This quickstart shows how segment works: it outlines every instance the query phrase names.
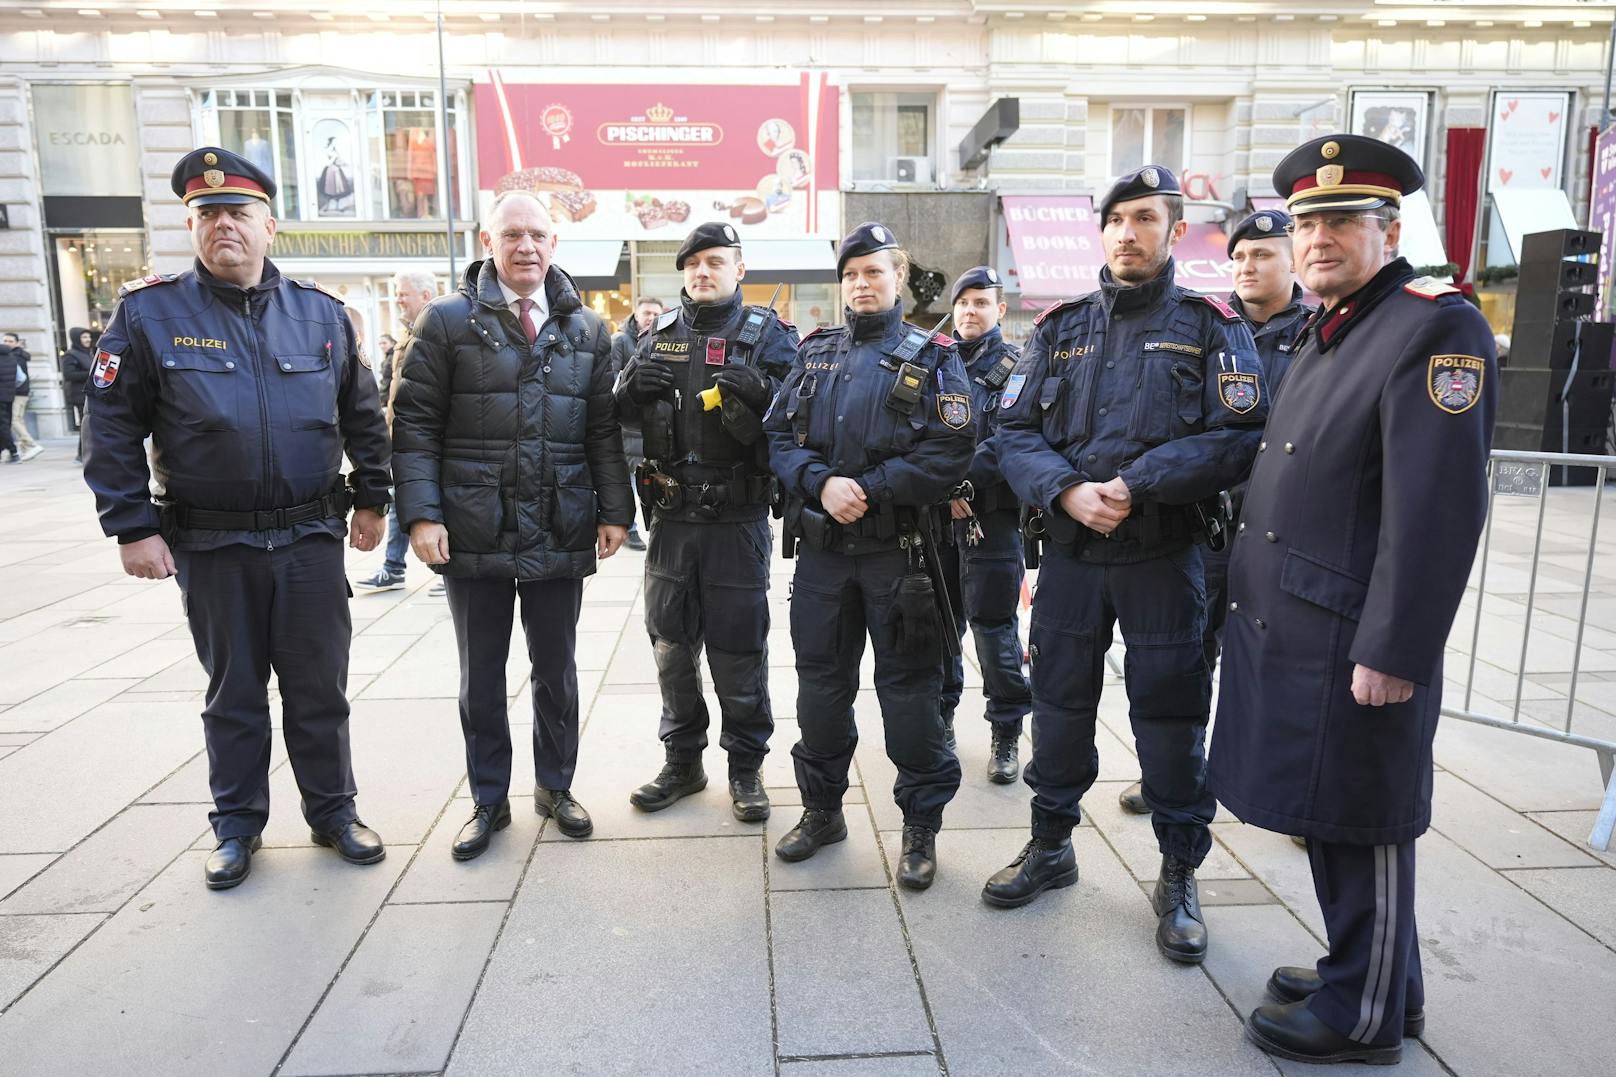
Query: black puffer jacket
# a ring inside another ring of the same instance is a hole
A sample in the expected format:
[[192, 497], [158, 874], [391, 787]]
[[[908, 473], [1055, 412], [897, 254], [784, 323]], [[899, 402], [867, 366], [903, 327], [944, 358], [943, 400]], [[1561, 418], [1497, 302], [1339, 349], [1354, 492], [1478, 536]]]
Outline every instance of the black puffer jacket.
[[544, 284], [550, 313], [530, 346], [517, 319], [505, 305], [492, 260], [471, 263], [458, 293], [434, 300], [419, 317], [401, 359], [393, 428], [397, 509], [404, 527], [422, 519], [446, 524], [451, 560], [435, 570], [458, 577], [537, 579], [581, 578], [594, 572], [597, 524], [627, 525], [632, 518], [631, 495], [611, 393], [610, 340], [601, 319], [581, 303], [576, 287], [566, 273], [552, 265]]
[[94, 363], [94, 344], [87, 348], [80, 346], [79, 339], [88, 331], [78, 326], [69, 330], [69, 349], [64, 355], [62, 361], [62, 372], [65, 396], [69, 405], [76, 408], [83, 408], [86, 396], [86, 386]]
[[[639, 340], [638, 323], [632, 312], [624, 324], [624, 328], [612, 338], [611, 355], [614, 380], [622, 373], [637, 349]], [[644, 455], [642, 431], [637, 424], [623, 424], [622, 433], [626, 455], [631, 466], [638, 466]]]

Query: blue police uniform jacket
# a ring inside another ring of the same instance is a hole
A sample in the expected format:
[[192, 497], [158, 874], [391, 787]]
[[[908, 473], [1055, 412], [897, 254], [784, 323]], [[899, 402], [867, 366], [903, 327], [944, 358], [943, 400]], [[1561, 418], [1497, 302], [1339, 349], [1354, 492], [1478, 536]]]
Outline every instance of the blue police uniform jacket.
[[[792, 366], [799, 341], [795, 327], [766, 307], [747, 307], [739, 290], [726, 299], [712, 304], [697, 303], [682, 293], [680, 305], [660, 316], [651, 330], [640, 337], [636, 350], [618, 375], [614, 397], [625, 428], [650, 434], [645, 456], [682, 483], [718, 482], [743, 486], [770, 475], [766, 442], [761, 436], [760, 418], [737, 400], [707, 411], [698, 394], [714, 385], [714, 376], [730, 362], [741, 362], [758, 370], [769, 380], [771, 398]], [[676, 378], [666, 398], [640, 406], [626, 393], [634, 372], [647, 362], [665, 362]], [[670, 514], [682, 519], [756, 520], [768, 515], [768, 492], [754, 489], [741, 498], [739, 507], [726, 506], [716, 515], [702, 512], [695, 501]], [[756, 341], [747, 345], [748, 320], [756, 317]]]
[[[1314, 317], [1304, 336], [1258, 455], [1231, 559], [1220, 693], [1208, 777], [1219, 799], [1244, 821], [1273, 830], [1339, 842], [1386, 844], [1412, 840], [1428, 828], [1431, 808], [1432, 747], [1441, 701], [1443, 651], [1470, 569], [1487, 507], [1486, 473], [1498, 389], [1492, 333], [1482, 315], [1449, 286], [1415, 278], [1407, 262], [1397, 258], [1356, 294]], [[1415, 683], [1409, 701], [1377, 708], [1356, 704], [1350, 688], [1356, 664]]]
[[[815, 503], [826, 480], [835, 475], [853, 478], [866, 493], [872, 515], [933, 505], [943, 500], [964, 477], [972, 459], [974, 439], [968, 382], [954, 342], [944, 335], [931, 336], [902, 320], [902, 305], [874, 314], [847, 313], [847, 325], [816, 330], [803, 339], [797, 358], [765, 420], [771, 463], [789, 501]], [[904, 373], [906, 346], [916, 351], [907, 364], [924, 372], [912, 405], [895, 396]], [[840, 552], [856, 553], [897, 546], [895, 541], [849, 537]]]
[[[317, 500], [340, 485], [344, 452], [355, 464], [349, 480], [358, 507], [385, 507], [389, 499], [389, 443], [375, 379], [360, 357], [342, 301], [309, 281], [290, 280], [266, 259], [261, 283], [248, 289], [217, 279], [198, 260], [191, 271], [130, 282], [120, 290], [120, 304], [100, 341], [88, 388], [92, 417], [86, 433], [85, 479], [96, 495], [102, 530], [126, 544], [158, 533], [160, 520], [147, 483], [154, 472], [163, 499], [190, 508], [234, 512], [287, 508]], [[182, 528], [173, 536], [176, 549], [203, 550], [234, 544], [281, 546], [313, 533], [347, 534], [344, 520], [328, 517], [281, 528], [229, 531]], [[142, 440], [152, 436], [151, 470]]]
[[1277, 399], [1284, 379], [1295, 353], [1303, 326], [1315, 309], [1303, 302], [1303, 293], [1299, 284], [1293, 283], [1291, 299], [1287, 306], [1260, 325], [1253, 323], [1238, 295], [1231, 292], [1227, 304], [1245, 319], [1252, 332], [1269, 394], [1270, 405]]
[[976, 446], [967, 477], [972, 486], [972, 504], [977, 514], [1017, 508], [1016, 495], [1002, 475], [997, 442], [994, 437], [1001, 417], [1000, 405], [1004, 387], [1020, 358], [1020, 350], [1003, 338], [1000, 327], [995, 327], [971, 341], [959, 341], [958, 346], [968, 379], [975, 414]]
[[[1121, 287], [1104, 268], [1099, 291], [1046, 309], [1001, 397], [1001, 427], [995, 437], [1005, 476], [1023, 501], [1067, 521], [1058, 501], [1063, 490], [1083, 481], [1105, 482], [1120, 475], [1130, 490], [1136, 517], [1167, 507], [1190, 505], [1242, 480], [1255, 454], [1268, 407], [1266, 386], [1251, 334], [1243, 320], [1220, 300], [1177, 287], [1171, 259], [1158, 277], [1136, 286]], [[1083, 543], [1080, 556], [1089, 561], [1125, 562], [1159, 555], [1163, 551], [1135, 539]]]

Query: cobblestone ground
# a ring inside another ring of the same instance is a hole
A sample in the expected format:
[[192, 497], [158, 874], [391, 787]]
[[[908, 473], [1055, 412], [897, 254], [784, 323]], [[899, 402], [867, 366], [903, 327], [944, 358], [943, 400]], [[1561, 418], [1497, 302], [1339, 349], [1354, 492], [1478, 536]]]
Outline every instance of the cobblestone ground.
[[[1242, 1039], [1241, 1023], [1275, 964], [1310, 962], [1323, 947], [1306, 858], [1289, 840], [1220, 816], [1200, 883], [1213, 943], [1204, 967], [1174, 967], [1156, 954], [1146, 894], [1159, 862], [1148, 820], [1122, 815], [1115, 796], [1137, 774], [1122, 689], [1113, 683], [1102, 704], [1101, 774], [1077, 837], [1081, 883], [1011, 913], [984, 907], [978, 889], [1025, 841], [1029, 790], [988, 784], [980, 692], [970, 692], [958, 720], [966, 783], [948, 811], [936, 887], [913, 895], [891, 885], [899, 819], [872, 691], [863, 691], [848, 841], [796, 866], [773, 859], [770, 847], [797, 814], [789, 751], [797, 735], [786, 607], [790, 562], [776, 562], [771, 663], [777, 730], [765, 772], [776, 813], [765, 827], [736, 823], [721, 782], [664, 813], [639, 815], [626, 796], [660, 764], [654, 667], [642, 624], [641, 555], [624, 551], [587, 584], [578, 653], [585, 731], [575, 792], [596, 818], [595, 838], [574, 843], [541, 826], [518, 778], [515, 822], [478, 861], [453, 863], [446, 848], [467, 813], [449, 613], [416, 563], [407, 590], [353, 599], [352, 735], [362, 817], [390, 843], [381, 865], [355, 868], [309, 842], [282, 749], [273, 756], [273, 815], [250, 880], [233, 892], [209, 893], [200, 878], [208, 849], [206, 764], [198, 715], [203, 685], [174, 584], [126, 579], [63, 441], [0, 477], [0, 1074], [655, 1074], [909, 1077], [924, 1074], [1267, 1074], [1310, 1069], [1273, 1063]], [[1404, 1049], [1403, 1073], [1607, 1074], [1616, 966], [1616, 856], [1585, 844], [1602, 793], [1594, 753], [1451, 720], [1438, 737], [1435, 828], [1420, 842], [1419, 930], [1428, 982], [1427, 1033]], [[1520, 706], [1526, 720], [1564, 722], [1593, 495], [1584, 489], [1551, 496]], [[1534, 534], [1533, 501], [1509, 500], [1499, 512], [1479, 629], [1472, 594], [1452, 637], [1462, 653], [1479, 640], [1472, 710], [1512, 714]], [[1577, 730], [1616, 738], [1616, 525], [1608, 497], [1577, 686]], [[520, 645], [510, 661], [511, 720], [521, 774], [530, 718]], [[355, 576], [377, 566], [374, 554], [351, 558]], [[1449, 677], [1464, 678], [1468, 659], [1450, 655]], [[725, 761], [714, 746], [706, 766], [721, 778]]]

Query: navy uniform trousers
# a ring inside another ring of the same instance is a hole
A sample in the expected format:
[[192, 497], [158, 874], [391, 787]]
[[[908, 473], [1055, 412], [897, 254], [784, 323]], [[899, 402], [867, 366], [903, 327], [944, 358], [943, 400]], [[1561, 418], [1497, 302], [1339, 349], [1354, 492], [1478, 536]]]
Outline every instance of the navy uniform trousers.
[[[965, 537], [969, 521], [952, 520], [954, 543], [941, 549], [943, 572], [961, 639], [968, 626], [973, 638], [987, 702], [985, 716], [989, 722], [1013, 727], [1018, 734], [1031, 705], [1031, 690], [1024, 673], [1018, 614], [1024, 568], [1018, 509], [987, 512], [977, 518], [983, 533], [978, 545], [970, 546]], [[964, 692], [964, 658], [944, 658], [943, 716], [952, 716]]]
[[657, 516], [646, 552], [646, 625], [652, 641], [663, 705], [659, 734], [670, 763], [697, 763], [708, 743], [709, 714], [702, 695], [699, 662], [704, 646], [721, 714], [720, 745], [728, 755], [730, 774], [760, 769], [773, 729], [767, 674], [767, 638], [770, 622], [767, 592], [773, 537], [768, 520], [706, 523]]
[[1097, 778], [1096, 717], [1114, 625], [1120, 625], [1126, 646], [1124, 677], [1143, 778], [1142, 785], [1161, 851], [1198, 866], [1210, 849], [1215, 800], [1205, 785], [1205, 735], [1210, 701], [1210, 674], [1204, 659], [1205, 596], [1199, 547], [1191, 546], [1138, 562], [1109, 564], [1084, 561], [1051, 544], [1043, 558], [1032, 613], [1030, 637], [1033, 702], [1032, 759], [1023, 776], [1033, 790], [1033, 836], [1063, 841], [1081, 818], [1079, 802]]
[[1415, 921], [1415, 842], [1370, 846], [1308, 839], [1308, 850], [1316, 891], [1325, 920], [1330, 952], [1316, 966], [1325, 986], [1308, 1001], [1309, 1009], [1325, 1024], [1341, 1034], [1366, 1045], [1385, 1046], [1401, 1042], [1405, 1011], [1423, 1008], [1425, 1000]]
[[853, 713], [866, 634], [874, 647], [876, 690], [882, 712], [886, 752], [898, 770], [893, 795], [906, 824], [940, 829], [943, 809], [957, 791], [962, 777], [959, 762], [946, 743], [939, 706], [942, 676], [939, 654], [907, 654], [899, 651], [889, 618], [895, 586], [907, 571], [908, 555], [902, 549], [853, 555], [815, 549], [799, 544], [789, 612], [799, 685], [798, 714], [801, 738], [791, 751], [805, 809], [838, 810], [848, 786], [847, 777], [858, 739]]
[[513, 578], [475, 578], [444, 576], [446, 597], [455, 628], [461, 673], [459, 711], [465, 743], [468, 779], [476, 804], [493, 805], [508, 796], [512, 769], [512, 747], [507, 706], [506, 667], [515, 611], [518, 602], [531, 665], [533, 755], [538, 786], [554, 790], [570, 790], [576, 765], [579, 740], [579, 709], [575, 654], [577, 622], [581, 609], [582, 579], [517, 580]]
[[282, 703], [283, 736], [307, 821], [314, 830], [332, 832], [355, 820], [355, 782], [351, 768], [346, 687], [351, 638], [351, 620], [342, 541], [331, 534], [314, 534], [272, 550], [237, 543], [203, 551], [173, 550], [183, 603], [199, 659], [209, 678], [203, 720], [214, 806], [210, 818], [217, 840], [258, 835], [269, 816], [269, 766], [272, 732], [267, 686], [271, 669], [277, 674]]

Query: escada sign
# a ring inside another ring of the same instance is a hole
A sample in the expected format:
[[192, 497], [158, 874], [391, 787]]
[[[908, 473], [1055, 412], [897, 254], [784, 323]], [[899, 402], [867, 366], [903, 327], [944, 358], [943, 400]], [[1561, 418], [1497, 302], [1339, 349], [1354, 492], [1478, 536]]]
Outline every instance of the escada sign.
[[103, 146], [126, 145], [126, 141], [122, 133], [111, 131], [54, 131], [47, 134], [51, 146]]
[[[30, 89], [36, 118], [42, 194], [48, 196], [128, 197], [142, 195], [139, 149], [132, 133], [138, 130], [131, 87], [127, 83], [81, 84], [39, 83]], [[86, 129], [86, 121], [97, 125]]]

